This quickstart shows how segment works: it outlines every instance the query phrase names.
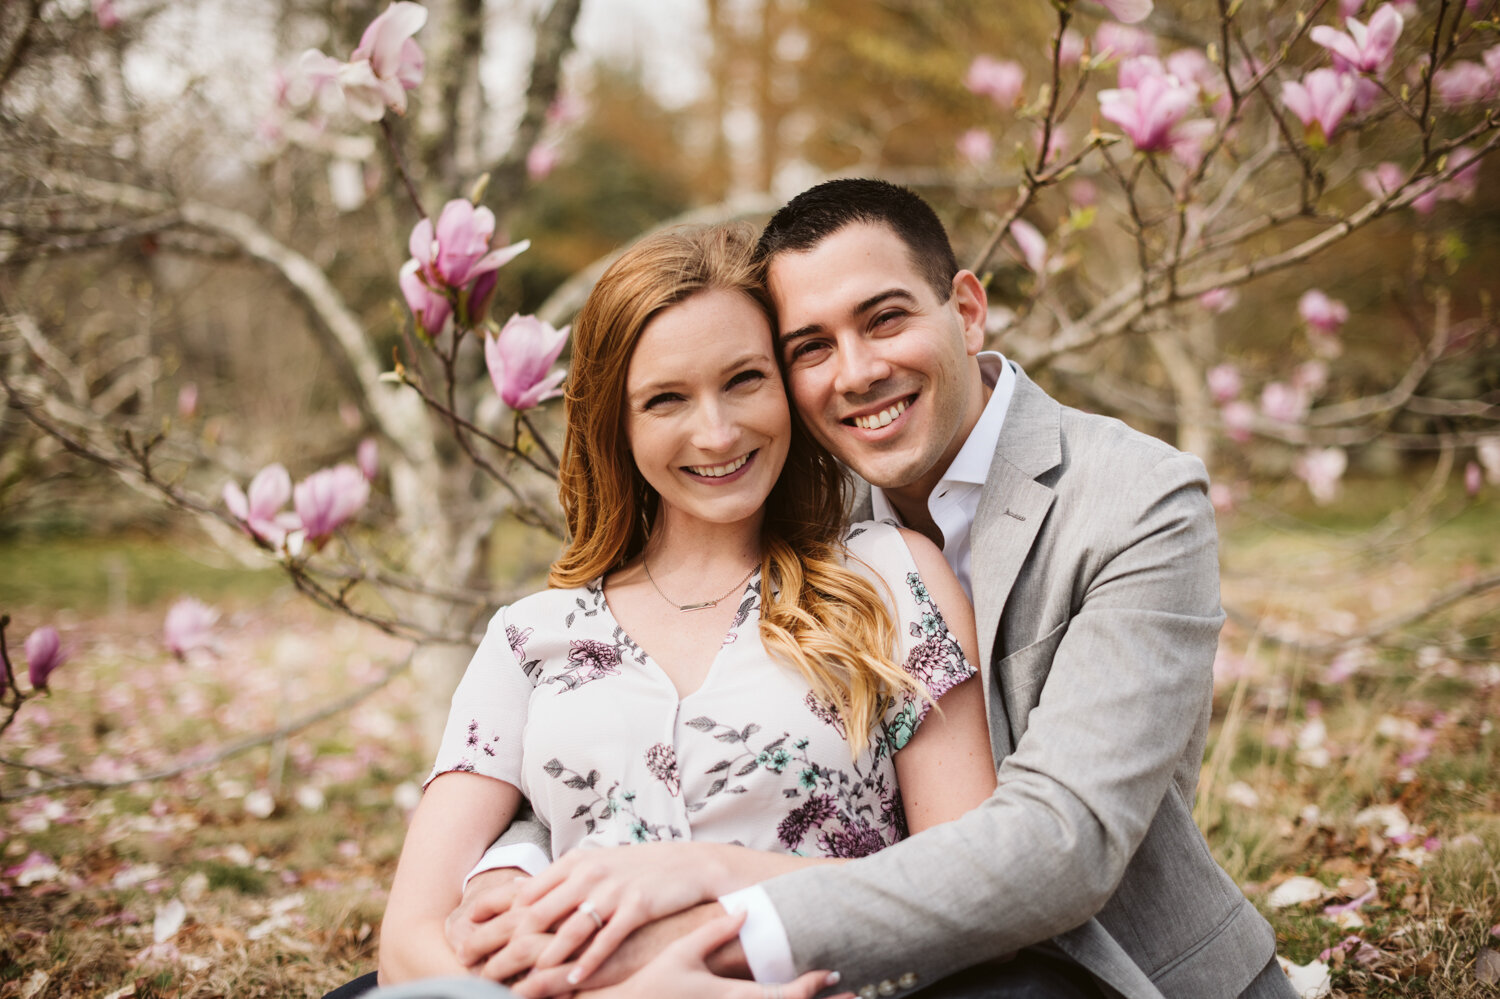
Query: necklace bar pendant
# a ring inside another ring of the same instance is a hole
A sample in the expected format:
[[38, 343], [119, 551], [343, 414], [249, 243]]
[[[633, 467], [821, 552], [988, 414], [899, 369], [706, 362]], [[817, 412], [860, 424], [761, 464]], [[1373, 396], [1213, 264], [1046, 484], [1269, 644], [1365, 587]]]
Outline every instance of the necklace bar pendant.
[[688, 612], [715, 607], [719, 601], [715, 600], [706, 602], [686, 605], [678, 605], [679, 612]]

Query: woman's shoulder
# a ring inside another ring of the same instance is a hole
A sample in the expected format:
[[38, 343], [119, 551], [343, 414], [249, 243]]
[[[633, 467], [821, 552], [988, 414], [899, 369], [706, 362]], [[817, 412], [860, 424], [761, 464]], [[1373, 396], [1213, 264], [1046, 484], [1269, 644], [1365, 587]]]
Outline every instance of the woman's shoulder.
[[551, 588], [535, 591], [510, 602], [497, 610], [495, 620], [512, 623], [545, 620], [559, 613], [564, 614], [578, 607], [580, 602], [590, 606], [597, 596], [600, 581], [596, 580], [583, 586], [563, 588]]
[[864, 561], [879, 560], [885, 562], [893, 560], [903, 566], [912, 565], [930, 551], [941, 557], [940, 550], [922, 535], [888, 520], [866, 520], [852, 523], [845, 533], [844, 544], [850, 554]]

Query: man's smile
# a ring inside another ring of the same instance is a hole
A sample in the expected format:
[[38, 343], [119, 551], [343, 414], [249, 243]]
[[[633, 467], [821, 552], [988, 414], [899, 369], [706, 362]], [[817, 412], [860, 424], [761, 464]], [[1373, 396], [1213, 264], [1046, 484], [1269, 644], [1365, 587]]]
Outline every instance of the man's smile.
[[841, 421], [846, 425], [865, 430], [877, 430], [888, 426], [903, 414], [916, 399], [918, 394], [914, 393], [871, 412], [848, 417]]

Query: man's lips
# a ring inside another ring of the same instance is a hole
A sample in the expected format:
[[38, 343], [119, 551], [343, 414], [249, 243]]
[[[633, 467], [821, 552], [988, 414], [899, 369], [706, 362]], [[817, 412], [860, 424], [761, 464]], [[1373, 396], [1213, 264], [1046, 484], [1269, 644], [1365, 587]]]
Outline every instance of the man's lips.
[[916, 393], [897, 400], [876, 410], [846, 418], [842, 422], [846, 425], [865, 430], [878, 430], [888, 426], [903, 414], [916, 398]]

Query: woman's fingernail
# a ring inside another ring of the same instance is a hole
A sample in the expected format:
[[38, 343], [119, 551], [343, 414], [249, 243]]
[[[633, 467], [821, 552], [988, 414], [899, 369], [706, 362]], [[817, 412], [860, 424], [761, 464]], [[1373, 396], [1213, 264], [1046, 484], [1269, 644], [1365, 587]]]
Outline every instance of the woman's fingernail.
[[567, 982], [571, 985], [578, 985], [582, 979], [581, 969], [575, 968], [570, 971], [566, 977]]
[[841, 973], [835, 970], [828, 973], [824, 980], [824, 987], [830, 987], [837, 984], [841, 981]]

